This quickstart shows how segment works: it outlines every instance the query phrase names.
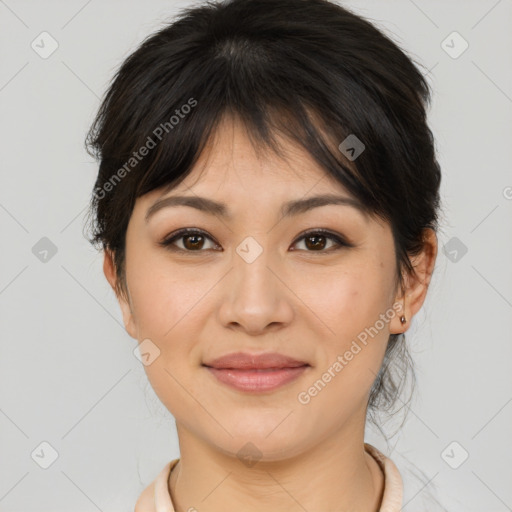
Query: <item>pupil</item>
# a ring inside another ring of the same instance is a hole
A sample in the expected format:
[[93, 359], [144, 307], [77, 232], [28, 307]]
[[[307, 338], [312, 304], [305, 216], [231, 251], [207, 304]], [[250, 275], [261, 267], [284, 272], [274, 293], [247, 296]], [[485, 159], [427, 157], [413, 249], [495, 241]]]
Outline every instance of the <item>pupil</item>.
[[[199, 240], [203, 237], [200, 235], [186, 235], [185, 237], [186, 243], [185, 241], [185, 246], [188, 248], [198, 248], [197, 244], [199, 244], [199, 248], [202, 248], [202, 243], [201, 245], [202, 240]], [[190, 239], [196, 240], [192, 242], [191, 247], [188, 246], [191, 245], [186, 242], [191, 240]]]
[[[314, 235], [306, 238], [306, 246], [309, 248], [323, 248], [325, 245], [325, 237], [323, 236], [314, 236]], [[309, 244], [307, 240], [314, 240], [313, 244]], [[324, 243], [318, 241], [320, 240], [324, 242]]]

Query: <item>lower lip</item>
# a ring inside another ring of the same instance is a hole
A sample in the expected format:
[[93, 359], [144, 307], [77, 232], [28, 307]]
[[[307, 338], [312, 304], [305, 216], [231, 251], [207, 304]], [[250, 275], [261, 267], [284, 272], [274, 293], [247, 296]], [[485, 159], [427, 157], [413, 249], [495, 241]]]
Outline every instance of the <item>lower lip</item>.
[[271, 370], [253, 370], [222, 369], [206, 367], [218, 380], [236, 389], [247, 392], [258, 392], [274, 390], [298, 378], [309, 366], [302, 366], [300, 367], [275, 369]]

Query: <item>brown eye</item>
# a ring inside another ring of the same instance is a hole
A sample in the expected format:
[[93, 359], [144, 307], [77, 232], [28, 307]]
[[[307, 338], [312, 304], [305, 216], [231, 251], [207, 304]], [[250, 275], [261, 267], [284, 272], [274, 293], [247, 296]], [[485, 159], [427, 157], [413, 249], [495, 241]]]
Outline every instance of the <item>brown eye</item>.
[[[213, 247], [206, 247], [206, 249], [210, 249], [215, 248], [216, 245], [211, 238], [201, 231], [189, 229], [183, 229], [172, 234], [161, 242], [160, 245], [168, 248], [166, 249], [187, 252], [204, 252], [205, 244], [208, 240], [212, 242]], [[181, 246], [176, 243], [181, 241]]]
[[181, 238], [184, 240], [184, 245], [186, 249], [192, 250], [201, 249], [204, 244], [204, 237], [201, 235], [193, 234], [189, 234], [191, 235], [185, 235]]
[[325, 248], [326, 244], [327, 237], [323, 235], [317, 236], [319, 235], [310, 235], [304, 238], [306, 246], [308, 249], [317, 250], [321, 250]]
[[[219, 246], [215, 243], [213, 239], [200, 230], [186, 228], [175, 232], [159, 243], [162, 246], [173, 251], [190, 252], [203, 252], [206, 250], [218, 250]], [[353, 247], [353, 244], [349, 243], [342, 236], [320, 229], [303, 234], [293, 245], [295, 245], [302, 241], [304, 241], [305, 251], [310, 252], [329, 253], [344, 247]], [[208, 242], [212, 243], [210, 247], [207, 246]], [[177, 242], [181, 242], [181, 245]]]
[[[340, 236], [324, 230], [314, 230], [316, 231], [311, 231], [303, 235], [296, 241], [294, 245], [303, 240], [306, 252], [331, 252], [331, 250], [336, 250], [342, 247], [352, 247], [352, 244], [348, 243]], [[331, 241], [331, 245], [329, 245], [329, 241]]]

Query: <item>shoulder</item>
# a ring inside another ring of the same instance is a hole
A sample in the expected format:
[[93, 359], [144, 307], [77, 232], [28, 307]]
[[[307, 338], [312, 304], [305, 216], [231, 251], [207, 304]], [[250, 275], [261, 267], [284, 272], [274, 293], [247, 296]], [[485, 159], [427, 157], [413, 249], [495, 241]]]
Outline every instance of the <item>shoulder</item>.
[[[420, 469], [419, 465], [414, 463], [398, 450], [394, 450], [392, 466], [393, 465], [401, 476], [403, 488], [403, 503], [407, 504], [407, 509], [412, 511], [447, 512], [446, 506], [442, 503], [440, 494], [435, 482], [432, 481], [435, 477], [428, 477], [426, 473]], [[392, 459], [386, 457], [388, 468]]]
[[179, 461], [179, 457], [166, 464], [152, 483], [147, 486], [141, 494], [136, 502], [134, 512], [174, 512], [174, 508], [170, 494], [168, 484], [170, 473]]
[[146, 487], [140, 495], [135, 505], [134, 512], [154, 512], [154, 490], [155, 482], [153, 482]]
[[384, 475], [384, 486], [381, 506], [380, 510], [390, 512], [400, 511], [402, 509], [403, 501], [403, 481], [399, 470], [392, 460], [383, 454], [379, 449], [368, 443], [364, 443], [365, 450], [374, 458], [379, 465]]

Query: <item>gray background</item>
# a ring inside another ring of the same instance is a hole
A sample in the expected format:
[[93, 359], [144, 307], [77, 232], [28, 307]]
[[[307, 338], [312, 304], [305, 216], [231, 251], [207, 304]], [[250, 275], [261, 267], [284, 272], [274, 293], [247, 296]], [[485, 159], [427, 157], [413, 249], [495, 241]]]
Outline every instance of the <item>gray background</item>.
[[[0, 217], [2, 240], [0, 275], [1, 355], [0, 360], [0, 510], [4, 512], [114, 511], [131, 510], [139, 494], [169, 460], [179, 455], [173, 418], [155, 396], [133, 351], [137, 344], [124, 331], [117, 303], [101, 271], [102, 257], [84, 239], [81, 228], [98, 166], [83, 150], [84, 136], [114, 71], [143, 38], [169, 20], [179, 7], [191, 5], [191, 1], [36, 1], [0, 0], [0, 162], [1, 166]], [[439, 255], [427, 302], [414, 320], [409, 338], [417, 365], [418, 389], [403, 428], [390, 441], [390, 450], [373, 429], [367, 430], [367, 440], [386, 451], [404, 472], [406, 512], [424, 510], [420, 504], [426, 492], [435, 488], [448, 511], [512, 511], [511, 425], [512, 421], [512, 200], [511, 143], [512, 137], [511, 0], [447, 1], [408, 0], [343, 2], [379, 25], [424, 66], [435, 92], [430, 118], [443, 171], [442, 196], [444, 204]], [[59, 43], [56, 52], [43, 59], [30, 45], [45, 30]], [[424, 475], [426, 486], [407, 476], [408, 463]], [[467, 50], [457, 57], [464, 41], [449, 35], [455, 30], [470, 44]], [[39, 465], [51, 462], [52, 449], [40, 443], [46, 441], [59, 455], [46, 470]], [[470, 457], [460, 465], [466, 451]]]

